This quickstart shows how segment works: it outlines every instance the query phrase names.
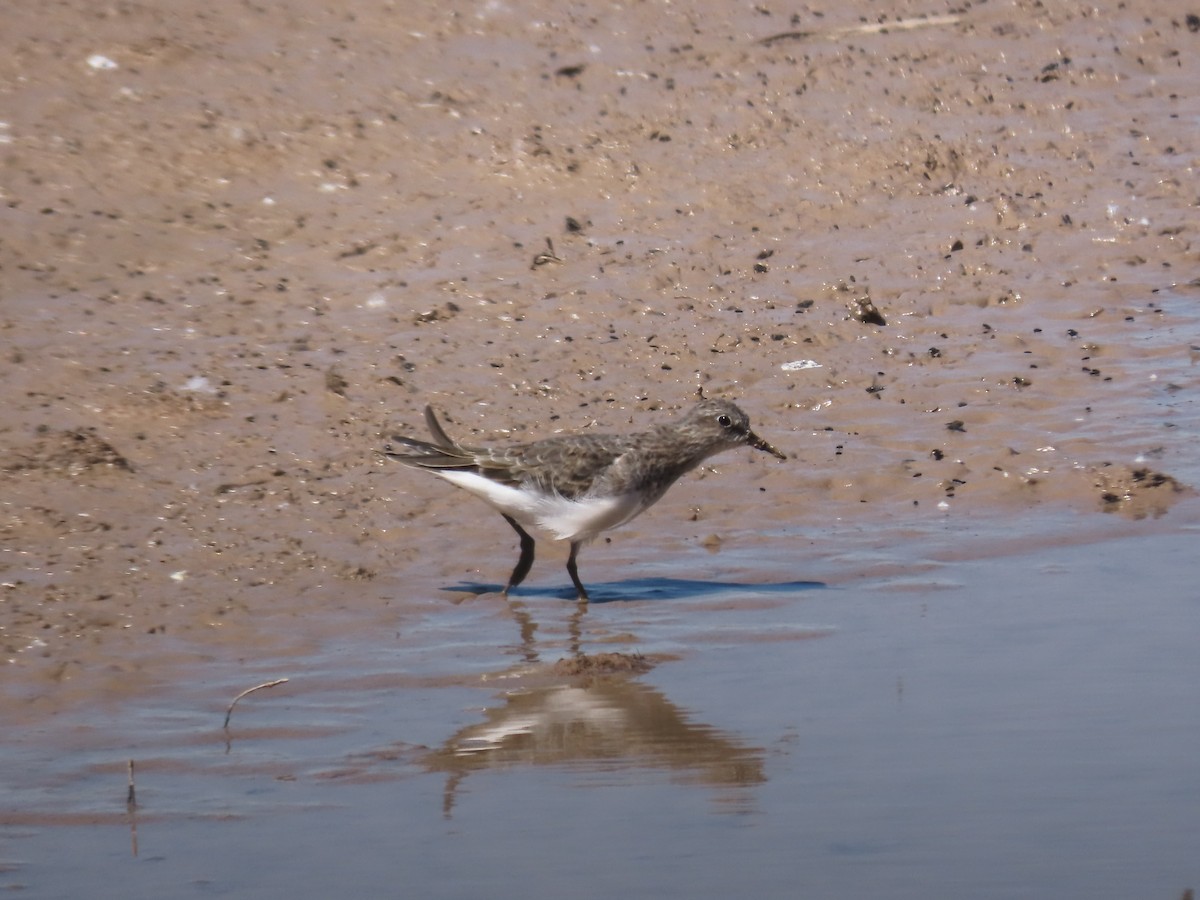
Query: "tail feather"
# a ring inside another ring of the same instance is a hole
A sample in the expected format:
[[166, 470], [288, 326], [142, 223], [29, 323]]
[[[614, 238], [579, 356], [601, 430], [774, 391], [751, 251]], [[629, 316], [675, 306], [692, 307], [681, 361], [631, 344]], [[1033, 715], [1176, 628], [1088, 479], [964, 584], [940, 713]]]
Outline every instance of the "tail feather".
[[432, 442], [396, 435], [391, 440], [410, 452], [403, 452], [393, 448], [390, 444], [385, 447], [383, 452], [386, 457], [402, 464], [422, 468], [434, 469], [445, 468], [471, 468], [477, 465], [475, 454], [461, 446], [449, 437], [438, 421], [435, 413], [431, 406], [426, 406], [425, 411], [426, 424], [435, 440]]
[[391, 445], [384, 446], [383, 455], [387, 458], [405, 465], [421, 468], [473, 468], [476, 464], [472, 457], [454, 453], [424, 442], [396, 436], [393, 440], [414, 452], [399, 451]]
[[437, 418], [434, 410], [431, 405], [427, 405], [424, 410], [425, 421], [434, 439], [435, 444], [446, 449], [460, 449], [459, 445], [447, 435]]

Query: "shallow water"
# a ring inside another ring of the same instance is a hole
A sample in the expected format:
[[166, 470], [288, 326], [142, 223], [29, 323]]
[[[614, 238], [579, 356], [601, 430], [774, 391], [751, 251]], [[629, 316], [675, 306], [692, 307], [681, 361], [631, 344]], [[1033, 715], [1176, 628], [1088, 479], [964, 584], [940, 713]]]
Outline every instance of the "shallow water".
[[[646, 600], [594, 604], [580, 616], [574, 603], [532, 591], [507, 606], [493, 594], [450, 605], [439, 629], [372, 646], [330, 646], [290, 671], [285, 663], [218, 672], [184, 692], [39, 727], [6, 750], [0, 884], [29, 896], [72, 896], [86, 883], [92, 896], [235, 894], [240, 897], [412, 894], [433, 897], [556, 895], [773, 896], [1177, 897], [1197, 880], [1200, 713], [1193, 694], [1198, 680], [1195, 525], [1180, 532], [936, 564], [916, 584], [905, 574], [842, 583], [670, 590]], [[566, 656], [579, 640], [585, 650], [636, 650], [659, 663], [645, 675], [565, 679], [542, 664]], [[283, 676], [290, 682], [243, 698], [223, 732], [224, 703], [249, 682]], [[127, 760], [135, 760], [136, 809], [126, 810]]]

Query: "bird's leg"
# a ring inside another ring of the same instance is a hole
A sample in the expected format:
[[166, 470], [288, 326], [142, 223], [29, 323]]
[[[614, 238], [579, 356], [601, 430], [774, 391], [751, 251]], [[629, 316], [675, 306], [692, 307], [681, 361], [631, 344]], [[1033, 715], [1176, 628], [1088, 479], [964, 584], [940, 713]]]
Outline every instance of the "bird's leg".
[[506, 514], [502, 514], [505, 519], [518, 534], [520, 538], [520, 557], [510, 577], [507, 585], [502, 593], [507, 598], [508, 592], [520, 584], [528, 574], [534, 561], [535, 549], [535, 542], [516, 520]]
[[578, 592], [578, 601], [586, 603], [588, 600], [588, 594], [578, 575], [576, 558], [581, 542], [576, 541], [570, 543], [570, 551], [567, 563], [567, 569], [574, 585]]

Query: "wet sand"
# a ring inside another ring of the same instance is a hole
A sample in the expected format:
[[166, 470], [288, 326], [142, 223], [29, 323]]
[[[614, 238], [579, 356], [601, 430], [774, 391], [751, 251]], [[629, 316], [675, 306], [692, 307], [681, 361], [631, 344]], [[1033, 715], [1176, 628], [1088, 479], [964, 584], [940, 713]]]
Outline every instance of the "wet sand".
[[[216, 715], [241, 688], [289, 673], [291, 688], [342, 703], [341, 686], [376, 677], [400, 698], [471, 696], [504, 673], [543, 679], [550, 698], [592, 676], [553, 669], [558, 659], [612, 652], [656, 666], [619, 689], [637, 697], [673, 667], [708, 685], [703, 660], [723, 635], [778, 665], [770, 616], [787, 621], [815, 587], [937, 592], [944, 579], [973, 595], [995, 558], [1021, 570], [1037, 554], [1129, 539], [1146, 554], [1194, 532], [1200, 299], [1196, 229], [1198, 18], [1170, 2], [1101, 10], [1087, 4], [772, 8], [721, 4], [340, 6], [295, 2], [260, 7], [63, 4], [7, 11], [0, 58], [0, 357], [7, 399], [0, 416], [0, 645], [6, 664], [0, 702], [11, 759], [82, 754], [111, 770], [131, 755], [116, 724], [207, 700]], [[436, 405], [452, 434], [477, 442], [529, 439], [569, 430], [638, 429], [691, 403], [697, 389], [739, 401], [761, 435], [793, 458], [730, 452], [677, 485], [653, 511], [583, 551], [580, 570], [605, 612], [572, 618], [562, 548], [543, 541], [523, 601], [538, 613], [527, 621], [493, 594], [517, 557], [513, 535], [495, 513], [437, 481], [386, 464], [376, 452], [392, 433], [421, 433], [423, 405]], [[677, 739], [769, 776], [769, 760], [726, 736], [705, 749], [674, 696]], [[424, 712], [426, 736], [403, 741], [438, 747], [481, 719]], [[303, 755], [305, 742], [289, 731], [259, 735], [264, 745]], [[33, 828], [42, 804], [25, 796], [6, 821]], [[317, 669], [326, 680], [297, 688], [295, 674]], [[781, 639], [809, 647], [809, 622]], [[710, 599], [734, 619], [708, 622]], [[242, 703], [271, 705], [270, 690]]]

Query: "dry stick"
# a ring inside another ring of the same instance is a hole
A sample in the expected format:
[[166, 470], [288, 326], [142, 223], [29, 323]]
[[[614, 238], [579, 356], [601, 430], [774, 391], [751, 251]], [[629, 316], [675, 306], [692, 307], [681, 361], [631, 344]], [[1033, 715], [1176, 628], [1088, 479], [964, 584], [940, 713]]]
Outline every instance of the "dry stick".
[[234, 698], [228, 708], [223, 728], [228, 729], [231, 715], [236, 704], [244, 697], [251, 693], [262, 689], [274, 687], [288, 682], [289, 678], [281, 678], [252, 687], [242, 692]]
[[961, 17], [956, 15], [939, 15], [941, 16], [915, 17], [880, 23], [869, 23], [860, 25], [836, 28], [823, 31], [790, 31], [769, 36], [758, 40], [758, 44], [767, 45], [786, 40], [801, 40], [809, 38], [837, 39], [856, 34], [875, 34], [891, 31], [908, 30], [925, 27], [951, 25], [958, 23]]

